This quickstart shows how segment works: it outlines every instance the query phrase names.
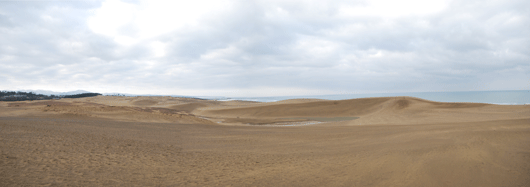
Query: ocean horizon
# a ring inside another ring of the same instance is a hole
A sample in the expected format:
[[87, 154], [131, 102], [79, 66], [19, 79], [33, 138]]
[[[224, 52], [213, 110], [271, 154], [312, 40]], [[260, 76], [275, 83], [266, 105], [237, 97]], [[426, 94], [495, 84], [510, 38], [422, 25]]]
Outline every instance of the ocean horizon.
[[341, 100], [361, 98], [382, 97], [393, 97], [406, 96], [441, 102], [454, 102], [477, 103], [483, 103], [503, 105], [521, 105], [530, 104], [530, 90], [508, 90], [504, 91], [469, 91], [447, 92], [419, 92], [397, 93], [382, 93], [360, 94], [339, 94], [333, 95], [289, 96], [258, 97], [213, 97], [207, 96], [198, 98], [224, 101], [237, 100], [261, 102], [273, 102], [290, 99], [316, 99], [337, 100]]

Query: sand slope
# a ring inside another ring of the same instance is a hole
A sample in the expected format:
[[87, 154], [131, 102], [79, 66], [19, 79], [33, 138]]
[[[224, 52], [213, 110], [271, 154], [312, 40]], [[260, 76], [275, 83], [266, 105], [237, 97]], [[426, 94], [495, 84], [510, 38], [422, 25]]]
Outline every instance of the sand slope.
[[[101, 97], [70, 99], [56, 101], [10, 102], [0, 103], [0, 186], [250, 186], [530, 186], [530, 106], [506, 106], [468, 103], [440, 103], [407, 97], [358, 99], [341, 101], [295, 100], [270, 103], [243, 102], [237, 101], [223, 102], [165, 97]], [[355, 116], [360, 119], [303, 126], [267, 126], [292, 117], [340, 117]], [[257, 126], [244, 124], [249, 123], [261, 120], [264, 124]]]

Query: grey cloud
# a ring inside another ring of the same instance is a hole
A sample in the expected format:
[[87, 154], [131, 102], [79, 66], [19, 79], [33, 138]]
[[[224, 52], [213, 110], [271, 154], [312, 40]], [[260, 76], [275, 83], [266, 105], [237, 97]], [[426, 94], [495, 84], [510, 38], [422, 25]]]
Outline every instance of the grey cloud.
[[[455, 1], [447, 9], [434, 15], [420, 16], [414, 15], [393, 19], [380, 18], [374, 16], [342, 17], [336, 12], [343, 6], [342, 2], [283, 2], [237, 1], [234, 11], [201, 20], [202, 27], [181, 29], [126, 47], [115, 43], [112, 38], [93, 33], [87, 28], [86, 19], [92, 14], [91, 10], [101, 6], [101, 2], [1, 2], [0, 15], [0, 65], [4, 66], [0, 79], [14, 78], [29, 86], [36, 82], [43, 84], [64, 83], [71, 80], [81, 85], [101, 84], [105, 86], [146, 87], [163, 90], [174, 89], [244, 89], [258, 87], [302, 88], [338, 91], [362, 91], [373, 92], [396, 91], [438, 91], [442, 89], [451, 91], [481, 88], [492, 89], [522, 89], [521, 82], [512, 79], [529, 79], [530, 65], [530, 4], [526, 1]], [[166, 56], [159, 58], [152, 57], [151, 41], [159, 41], [166, 44]], [[136, 36], [139, 31], [132, 25], [126, 25], [118, 31], [127, 36]], [[0, 83], [0, 87], [13, 87], [15, 83], [10, 80]], [[360, 0], [352, 5], [363, 5]]]

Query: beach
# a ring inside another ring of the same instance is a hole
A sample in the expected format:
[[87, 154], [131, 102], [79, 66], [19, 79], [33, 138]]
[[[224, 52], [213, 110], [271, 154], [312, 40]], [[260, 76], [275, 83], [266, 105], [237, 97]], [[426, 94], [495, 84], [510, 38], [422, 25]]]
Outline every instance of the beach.
[[380, 97], [343, 100], [295, 99], [274, 102], [224, 101], [169, 97], [134, 97], [99, 96], [85, 98], [36, 101], [0, 102], [0, 186], [530, 186], [530, 105], [499, 105], [479, 103], [442, 103], [411, 97]]

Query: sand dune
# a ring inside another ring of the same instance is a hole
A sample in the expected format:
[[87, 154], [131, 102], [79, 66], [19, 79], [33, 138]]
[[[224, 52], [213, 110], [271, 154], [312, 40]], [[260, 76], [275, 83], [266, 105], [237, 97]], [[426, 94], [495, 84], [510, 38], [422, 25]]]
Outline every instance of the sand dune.
[[308, 116], [306, 117], [317, 116], [325, 117], [348, 116], [354, 116], [361, 115], [373, 112], [385, 102], [389, 100], [389, 98], [373, 98], [369, 99], [358, 99], [339, 101], [319, 101], [303, 103], [292, 103], [263, 106], [238, 108], [218, 110], [213, 110], [205, 112], [205, 114], [215, 115], [232, 116], [270, 117], [301, 117]]
[[201, 115], [219, 118], [228, 118], [232, 122], [234, 118], [267, 119], [270, 121], [281, 120], [285, 118], [304, 117], [360, 117], [359, 120], [351, 121], [349, 125], [368, 124], [422, 124], [437, 123], [485, 121], [503, 119], [522, 119], [530, 117], [530, 106], [507, 106], [476, 103], [446, 103], [434, 102], [416, 98], [408, 97], [388, 97], [386, 98], [374, 98], [356, 99], [336, 101], [313, 101], [302, 103], [293, 103], [271, 104], [263, 106], [250, 106], [208, 110], [204, 110], [196, 113]]
[[135, 101], [134, 100], [133, 105], [140, 106], [151, 106], [156, 104], [159, 102], [152, 100], [138, 100], [140, 101]]
[[[99, 97], [44, 101], [0, 102], [0, 186], [239, 186], [530, 186], [530, 105], [509, 106], [472, 103], [442, 103], [407, 97], [371, 98], [334, 101], [320, 100], [291, 100], [267, 103], [236, 101], [221, 102], [186, 98], [158, 97]], [[287, 124], [321, 119], [321, 123], [301, 126], [283, 126]]]
[[169, 108], [182, 111], [191, 112], [198, 108], [205, 107], [209, 106], [208, 105], [203, 103], [185, 103], [187, 104], [174, 105], [170, 107]]

